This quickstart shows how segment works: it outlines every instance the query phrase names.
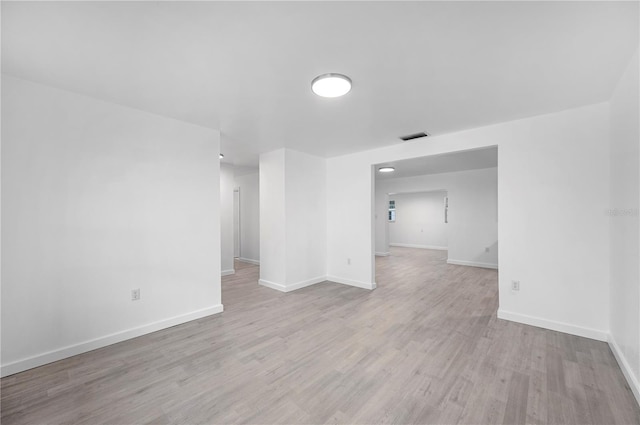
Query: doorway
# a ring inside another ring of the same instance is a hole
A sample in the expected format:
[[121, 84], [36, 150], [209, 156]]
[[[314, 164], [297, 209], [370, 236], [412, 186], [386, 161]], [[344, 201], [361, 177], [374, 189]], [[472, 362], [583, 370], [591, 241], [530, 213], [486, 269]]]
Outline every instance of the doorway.
[[389, 209], [386, 226], [388, 235], [387, 241], [388, 247], [402, 247], [448, 251], [448, 194], [446, 190], [435, 190], [433, 191], [392, 193], [388, 194]]
[[[409, 250], [430, 250], [434, 253], [427, 255], [432, 261], [440, 261], [444, 265], [458, 265], [492, 269], [498, 269], [498, 209], [497, 188], [498, 162], [497, 147], [428, 156], [373, 165], [374, 181], [374, 270], [376, 274], [376, 283], [380, 286], [377, 263], [394, 268], [393, 254], [410, 254]], [[418, 258], [426, 253], [412, 252], [411, 256]]]

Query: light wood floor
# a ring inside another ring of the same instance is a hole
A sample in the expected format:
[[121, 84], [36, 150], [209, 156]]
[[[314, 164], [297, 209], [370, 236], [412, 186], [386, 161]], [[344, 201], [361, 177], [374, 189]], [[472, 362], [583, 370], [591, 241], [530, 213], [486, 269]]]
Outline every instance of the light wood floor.
[[236, 275], [223, 278], [224, 313], [131, 340], [2, 379], [2, 424], [71, 423], [77, 424], [190, 423], [363, 423], [576, 424], [640, 424], [640, 411], [606, 343], [497, 320], [497, 272], [491, 270], [445, 264], [446, 252], [395, 248], [391, 257], [377, 259], [378, 289], [371, 291], [325, 282], [286, 294], [256, 285], [259, 267], [238, 263]]

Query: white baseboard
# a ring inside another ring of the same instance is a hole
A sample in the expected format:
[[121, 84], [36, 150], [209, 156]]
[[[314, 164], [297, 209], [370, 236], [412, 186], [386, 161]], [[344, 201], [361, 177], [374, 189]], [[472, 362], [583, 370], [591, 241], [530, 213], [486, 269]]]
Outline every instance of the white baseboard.
[[364, 282], [347, 279], [334, 276], [327, 276], [326, 279], [332, 282], [339, 283], [360, 288], [371, 290], [375, 289], [377, 285], [375, 282], [371, 283]]
[[263, 286], [283, 292], [288, 292], [286, 286], [282, 284], [280, 284], [263, 279], [259, 279], [258, 284], [259, 282], [259, 285]]
[[235, 269], [228, 269], [230, 270], [225, 270], [221, 271], [221, 276], [224, 276], [231, 275], [235, 274]]
[[448, 259], [446, 264], [458, 265], [476, 267], [494, 269], [498, 269], [498, 264], [491, 263], [477, 262], [472, 261], [454, 260]]
[[258, 282], [260, 285], [283, 292], [288, 292], [325, 281], [330, 281], [335, 283], [339, 283], [360, 288], [372, 290], [376, 288], [376, 283], [369, 283], [363, 282], [331, 276], [323, 276], [292, 284], [286, 285], [279, 283], [272, 282], [267, 280], [261, 279]]
[[261, 279], [258, 282], [260, 285], [283, 292], [289, 292], [309, 286], [326, 281], [327, 280], [325, 276], [321, 276], [315, 278], [287, 285], [273, 282], [267, 280]]
[[551, 330], [588, 338], [600, 341], [606, 342], [608, 338], [608, 332], [604, 331], [550, 320], [521, 314], [507, 311], [499, 309], [497, 313], [497, 318]]
[[326, 281], [326, 276], [321, 276], [314, 278], [292, 284], [290, 284], [286, 285], [287, 291], [291, 291], [309, 286]]
[[238, 260], [239, 261], [246, 263], [257, 265], [260, 265], [260, 261], [257, 260], [240, 257]]
[[640, 405], [640, 382], [633, 372], [630, 366], [620, 348], [615, 341], [612, 335], [609, 334], [608, 339], [608, 343], [632, 391], [635, 397], [638, 404]]
[[395, 247], [416, 248], [421, 249], [442, 250], [447, 251], [449, 247], [443, 246], [419, 245], [415, 244], [394, 243], [391, 243], [388, 245]]
[[375, 252], [375, 256], [389, 256], [390, 254], [390, 252]]
[[2, 365], [0, 369], [0, 375], [3, 377], [70, 357], [130, 339], [212, 315], [223, 312], [223, 305], [219, 304], [207, 308], [176, 316], [151, 323], [145, 325], [104, 336], [44, 353]]

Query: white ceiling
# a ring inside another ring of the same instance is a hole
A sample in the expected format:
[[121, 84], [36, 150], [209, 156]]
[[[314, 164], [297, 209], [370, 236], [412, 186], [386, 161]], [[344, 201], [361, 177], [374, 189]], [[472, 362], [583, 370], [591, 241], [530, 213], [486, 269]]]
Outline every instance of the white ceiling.
[[[625, 65], [638, 45], [638, 2], [166, 2], [2, 2], [2, 69], [5, 73], [205, 126], [222, 130], [225, 161], [241, 165], [255, 165], [258, 154], [283, 146], [326, 157], [398, 143], [400, 135], [422, 131], [435, 135], [608, 100]], [[315, 76], [331, 71], [351, 76], [354, 89], [343, 98], [329, 99], [313, 96], [309, 84]]]
[[[498, 155], [497, 148], [493, 147], [452, 153], [447, 154], [435, 155], [379, 164], [375, 166], [376, 172], [375, 178], [378, 180], [384, 180], [417, 176], [421, 175], [434, 174], [498, 167]], [[376, 170], [382, 167], [394, 167], [396, 171], [389, 173], [381, 173]]]

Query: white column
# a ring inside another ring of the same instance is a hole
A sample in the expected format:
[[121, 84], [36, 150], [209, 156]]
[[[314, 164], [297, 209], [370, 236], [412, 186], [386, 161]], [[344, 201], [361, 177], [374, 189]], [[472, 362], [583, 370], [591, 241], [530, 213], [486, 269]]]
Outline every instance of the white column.
[[287, 149], [281, 149], [260, 155], [260, 255], [261, 267], [260, 284], [286, 292], [326, 280], [326, 174], [325, 159]]

